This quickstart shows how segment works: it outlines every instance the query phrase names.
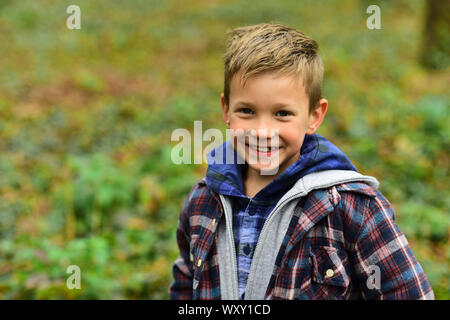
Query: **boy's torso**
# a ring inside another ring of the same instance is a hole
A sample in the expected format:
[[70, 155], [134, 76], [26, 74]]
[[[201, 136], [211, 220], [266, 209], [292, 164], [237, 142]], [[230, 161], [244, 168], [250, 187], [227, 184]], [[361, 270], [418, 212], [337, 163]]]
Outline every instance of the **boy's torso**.
[[[303, 192], [280, 217], [291, 214], [287, 220], [280, 219], [271, 232], [262, 231], [261, 250], [252, 266], [244, 299], [433, 299], [434, 295], [422, 268], [412, 252], [405, 237], [394, 222], [394, 211], [388, 200], [376, 189], [378, 182], [372, 187], [368, 181], [344, 181], [338, 184], [327, 185], [326, 178], [315, 182], [319, 187], [309, 191], [307, 185], [313, 185], [317, 175], [310, 175], [295, 185], [300, 188], [279, 201], [288, 201], [290, 196]], [[169, 291], [172, 299], [238, 299], [235, 262], [236, 256], [231, 243], [233, 238], [229, 220], [230, 214], [226, 199], [208, 188], [203, 178], [190, 191], [183, 208], [177, 233], [180, 255], [174, 265], [174, 281]]]
[[[245, 295], [245, 299], [313, 299], [334, 298], [339, 299], [356, 298], [360, 291], [355, 289], [350, 280], [351, 276], [350, 266], [352, 258], [347, 255], [347, 247], [352, 244], [344, 236], [344, 225], [350, 223], [358, 224], [358, 221], [346, 221], [336, 208], [341, 199], [341, 193], [345, 192], [344, 198], [349, 202], [363, 202], [376, 196], [376, 189], [362, 182], [352, 182], [315, 190], [302, 195], [297, 193], [298, 197], [292, 202], [290, 209], [280, 214], [289, 217], [277, 222], [275, 228], [261, 233], [261, 238], [257, 243], [272, 242], [264, 253], [262, 248], [260, 254], [252, 265], [252, 269]], [[191, 242], [193, 246], [194, 288], [193, 299], [209, 298], [238, 299], [235, 258], [236, 254], [231, 245], [227, 249], [226, 244], [231, 238], [229, 233], [227, 238], [227, 198], [220, 195], [210, 194], [210, 200], [214, 203], [209, 222], [201, 228], [191, 227], [199, 231], [206, 226], [208, 230], [192, 236]], [[278, 232], [278, 240], [270, 238]], [[218, 287], [212, 288], [214, 282]], [[360, 203], [361, 209], [365, 205]], [[360, 229], [353, 225], [353, 229]], [[219, 279], [210, 278], [219, 276]], [[355, 193], [361, 196], [355, 197]], [[270, 255], [270, 249], [274, 249]]]

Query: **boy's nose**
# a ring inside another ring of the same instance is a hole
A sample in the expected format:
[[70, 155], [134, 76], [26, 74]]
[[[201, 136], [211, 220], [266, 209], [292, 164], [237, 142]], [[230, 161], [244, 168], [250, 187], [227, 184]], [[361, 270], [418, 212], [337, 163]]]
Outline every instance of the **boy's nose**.
[[252, 143], [262, 144], [266, 145], [270, 145], [276, 142], [278, 142], [279, 129], [265, 128], [260, 128], [256, 129], [250, 129], [249, 132], [249, 138]]

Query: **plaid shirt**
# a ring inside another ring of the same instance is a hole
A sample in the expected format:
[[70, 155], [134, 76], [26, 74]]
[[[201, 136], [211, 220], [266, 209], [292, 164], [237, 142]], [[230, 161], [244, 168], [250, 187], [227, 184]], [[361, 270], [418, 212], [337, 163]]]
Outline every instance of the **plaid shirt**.
[[[277, 257], [264, 299], [434, 299], [433, 292], [422, 268], [412, 252], [405, 237], [394, 221], [394, 210], [386, 198], [377, 190], [363, 183], [356, 182], [337, 185], [329, 188], [314, 190], [298, 202]], [[193, 188], [187, 197], [181, 213], [177, 233], [180, 255], [173, 265], [174, 282], [169, 287], [170, 299], [221, 299], [216, 239], [217, 226], [224, 217], [223, 208], [217, 193], [211, 191], [203, 177]], [[374, 273], [373, 265], [378, 267], [380, 278], [379, 287], [371, 283]]]

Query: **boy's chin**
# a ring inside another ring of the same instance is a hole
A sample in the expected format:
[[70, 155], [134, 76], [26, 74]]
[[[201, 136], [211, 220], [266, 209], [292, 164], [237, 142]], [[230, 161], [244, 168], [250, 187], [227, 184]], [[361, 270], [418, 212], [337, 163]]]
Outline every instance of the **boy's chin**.
[[253, 168], [260, 174], [258, 175], [265, 176], [276, 176], [279, 172], [279, 167], [277, 166], [273, 167], [263, 168]]
[[277, 161], [272, 162], [268, 163], [262, 162], [259, 161], [255, 163], [253, 160], [251, 163], [247, 157], [246, 162], [248, 165], [248, 169], [252, 170], [263, 176], [273, 176], [278, 174], [280, 169], [279, 162]]
[[291, 157], [286, 157], [286, 153], [272, 157], [269, 162], [268, 158], [265, 158], [264, 161], [260, 161], [260, 159], [250, 158], [248, 153], [245, 154], [245, 161], [247, 164], [249, 169], [252, 170], [262, 176], [277, 176], [288, 167], [300, 158], [300, 153], [296, 154]]

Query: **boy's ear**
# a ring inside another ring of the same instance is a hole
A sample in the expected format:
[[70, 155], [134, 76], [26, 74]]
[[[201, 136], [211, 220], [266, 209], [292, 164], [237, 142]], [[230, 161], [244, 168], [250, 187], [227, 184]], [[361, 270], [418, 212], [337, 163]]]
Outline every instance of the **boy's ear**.
[[224, 120], [227, 126], [228, 129], [230, 124], [229, 113], [229, 108], [225, 101], [224, 94], [225, 93], [221, 93], [221, 97], [222, 115]]
[[322, 122], [326, 113], [328, 105], [328, 101], [326, 99], [322, 98], [318, 103], [318, 105], [314, 111], [309, 115], [309, 126], [307, 131], [306, 134], [310, 135], [314, 133], [318, 129]]

